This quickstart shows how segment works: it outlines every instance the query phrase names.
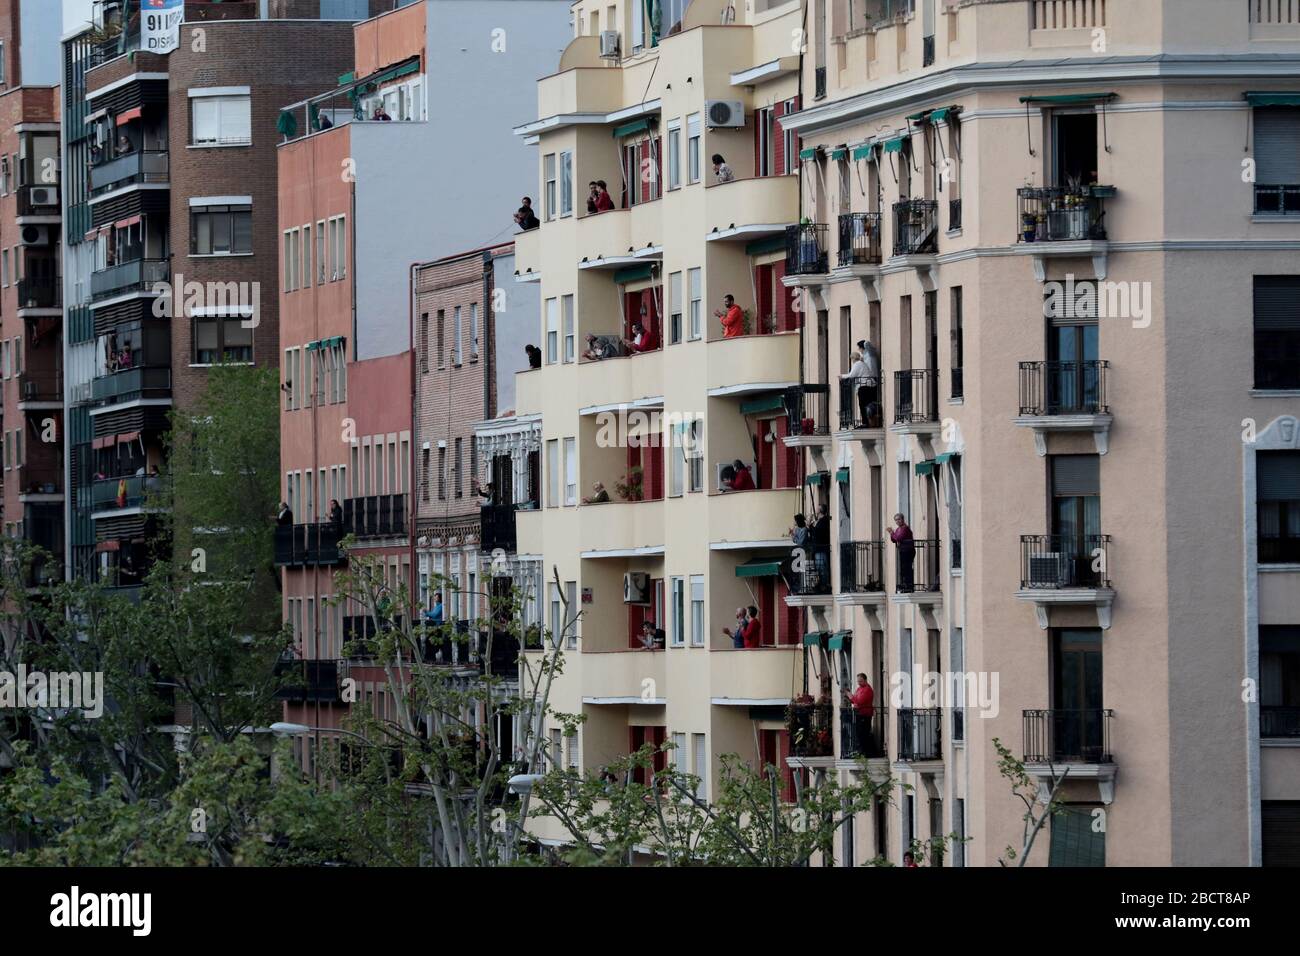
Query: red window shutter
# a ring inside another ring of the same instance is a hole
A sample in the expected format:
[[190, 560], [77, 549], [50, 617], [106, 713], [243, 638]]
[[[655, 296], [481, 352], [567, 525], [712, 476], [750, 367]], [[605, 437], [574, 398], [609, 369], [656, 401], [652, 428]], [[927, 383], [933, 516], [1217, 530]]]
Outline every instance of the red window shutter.
[[779, 643], [777, 638], [778, 618], [776, 612], [776, 578], [762, 578], [758, 580], [756, 602], [759, 609], [759, 619], [761, 627], [762, 645], [773, 645]]
[[661, 159], [663, 155], [663, 150], [662, 137], [657, 137], [654, 141], [654, 151], [652, 159], [653, 165], [654, 186], [652, 198], [657, 199], [662, 195], [663, 184], [661, 178]]
[[773, 475], [774, 456], [779, 454], [777, 447], [779, 439], [774, 437], [772, 443], [764, 440], [767, 434], [775, 434], [776, 419], [762, 419], [757, 424], [759, 437], [758, 448], [758, 461], [757, 472], [754, 476], [757, 487], [764, 488]]
[[646, 500], [659, 500], [663, 498], [663, 474], [664, 470], [663, 447], [658, 441], [656, 435], [656, 442], [647, 449], [646, 459], [647, 463], [643, 479], [646, 492], [645, 496]]
[[782, 616], [783, 620], [779, 643], [784, 645], [797, 644], [801, 641], [802, 622], [802, 608], [786, 606], [784, 599], [790, 592], [783, 581], [778, 588], [778, 598], [783, 612]]
[[773, 163], [774, 173], [779, 173], [785, 169], [784, 146], [784, 138], [782, 126], [780, 120], [783, 115], [784, 104], [777, 102], [772, 109], [775, 120], [773, 127], [774, 142], [773, 147]]
[[778, 731], [779, 737], [780, 757], [778, 766], [781, 770], [781, 777], [783, 785], [782, 792], [782, 801], [790, 803], [795, 801], [794, 770], [788, 766], [787, 758], [791, 755], [791, 744], [789, 731]]
[[801, 312], [795, 308], [796, 298], [799, 294], [799, 289], [795, 288], [788, 289], [781, 283], [786, 273], [786, 266], [784, 261], [779, 261], [771, 265], [772, 273], [772, 281], [771, 286], [775, 291], [777, 302], [776, 310], [777, 318], [777, 327], [783, 331], [797, 331], [801, 325]]
[[801, 473], [802, 455], [801, 449], [786, 447], [782, 439], [789, 435], [789, 421], [785, 415], [772, 419], [774, 431], [773, 453], [777, 455], [776, 470], [777, 488], [798, 488], [802, 477]]
[[763, 109], [754, 111], [754, 170], [756, 176], [760, 175], [762, 164], [761, 131], [763, 127], [767, 111]]

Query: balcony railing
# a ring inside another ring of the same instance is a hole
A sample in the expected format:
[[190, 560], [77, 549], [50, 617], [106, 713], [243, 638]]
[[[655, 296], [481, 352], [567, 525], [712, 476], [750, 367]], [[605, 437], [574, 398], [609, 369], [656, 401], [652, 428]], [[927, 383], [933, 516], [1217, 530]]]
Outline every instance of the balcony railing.
[[893, 255], [898, 256], [937, 253], [937, 200], [909, 199], [894, 203], [894, 238]]
[[865, 377], [840, 378], [839, 385], [839, 425], [842, 430], [875, 429], [883, 427], [883, 416], [879, 384], [879, 380]]
[[17, 307], [21, 309], [30, 308], [56, 309], [62, 306], [62, 283], [57, 277], [48, 276], [22, 278], [17, 283], [18, 302]]
[[1254, 184], [1254, 213], [1262, 215], [1300, 215], [1300, 184], [1285, 185], [1263, 184]]
[[816, 67], [814, 73], [814, 77], [815, 99], [821, 100], [826, 96], [827, 90], [827, 69], [824, 67]]
[[840, 266], [847, 266], [857, 264], [878, 264], [882, 260], [880, 234], [880, 213], [865, 212], [844, 213], [839, 216], [839, 234], [838, 261]]
[[940, 542], [936, 539], [913, 539], [896, 545], [896, 570], [895, 591], [902, 594], [915, 593], [939, 592], [941, 583]]
[[1076, 710], [1023, 710], [1024, 763], [1113, 763], [1109, 740], [1109, 726], [1113, 711], [1106, 709], [1080, 709]]
[[848, 593], [880, 592], [884, 590], [883, 555], [883, 543], [878, 541], [852, 541], [840, 543], [840, 591]]
[[500, 549], [508, 553], [514, 553], [517, 547], [515, 514], [516, 508], [514, 504], [486, 505], [480, 507], [480, 551], [491, 552]]
[[826, 249], [827, 225], [818, 223], [806, 223], [801, 225], [787, 226], [786, 231], [786, 275], [822, 275], [828, 271], [828, 255]]
[[1019, 363], [1020, 416], [1091, 415], [1104, 414], [1108, 411], [1105, 388], [1108, 361], [1060, 362], [1033, 361]]
[[923, 67], [928, 67], [934, 64], [936, 52], [935, 47], [935, 36], [924, 36], [922, 40], [923, 56]]
[[792, 755], [798, 757], [834, 757], [833, 706], [830, 702], [819, 703], [809, 702], [791, 702], [787, 711], [787, 728], [790, 738]]
[[157, 396], [161, 393], [169, 393], [171, 388], [170, 368], [145, 366], [118, 371], [93, 379], [91, 386], [92, 401], [106, 404], [127, 401], [153, 394]]
[[895, 372], [894, 407], [893, 421], [895, 425], [933, 424], [939, 422], [938, 405], [938, 372], [932, 369], [909, 369]]
[[154, 491], [159, 479], [155, 476], [124, 476], [118, 477], [96, 479], [91, 486], [91, 512], [109, 511], [126, 508], [143, 507], [149, 494]]
[[60, 464], [56, 462], [48, 463], [29, 463], [19, 467], [17, 474], [19, 494], [61, 494], [63, 489], [63, 470]]
[[899, 760], [907, 762], [942, 759], [942, 710], [938, 708], [903, 708], [898, 710], [899, 736]]
[[785, 400], [787, 409], [789, 432], [790, 436], [822, 436], [829, 435], [829, 385], [805, 384], [791, 387], [787, 391]]
[[1289, 738], [1300, 737], [1300, 707], [1293, 707], [1261, 704], [1260, 709], [1260, 737], [1277, 738]]
[[1106, 240], [1104, 200], [1115, 193], [1112, 186], [1085, 186], [1081, 187], [1021, 187], [1017, 191], [1019, 233], [1018, 241], [1023, 243], [1036, 242], [1097, 240]]
[[346, 673], [346, 662], [337, 660], [314, 660], [280, 659], [274, 669], [274, 674], [283, 681], [273, 695], [275, 700], [290, 701], [311, 701], [336, 702], [340, 700], [341, 679]]
[[804, 596], [831, 594], [830, 548], [826, 545], [816, 545], [804, 544], [802, 556], [796, 556], [791, 565], [790, 580], [790, 589], [793, 594]]
[[841, 748], [840, 753], [843, 760], [858, 757], [870, 758], [884, 756], [884, 743], [887, 739], [887, 722], [888, 708], [883, 706], [873, 708], [871, 715], [858, 715], [850, 703], [841, 707], [840, 714]]
[[339, 548], [342, 530], [328, 523], [277, 526], [274, 530], [274, 563], [279, 566], [337, 565], [346, 558]]
[[346, 499], [342, 504], [344, 533], [350, 533], [359, 538], [403, 536], [407, 534], [407, 494], [389, 494]]
[[168, 281], [169, 275], [169, 261], [164, 259], [137, 259], [91, 273], [91, 288], [92, 300], [99, 300], [126, 293], [151, 290], [156, 283]]
[[134, 184], [155, 183], [167, 183], [169, 179], [169, 152], [165, 150], [141, 150], [128, 153], [105, 161], [91, 169], [91, 197], [98, 196], [113, 190]]
[[1108, 535], [1069, 534], [1021, 535], [1021, 589], [1069, 589], [1073, 588], [1096, 589], [1110, 587], [1108, 550], [1110, 539]]
[[63, 398], [63, 382], [60, 370], [35, 370], [22, 372], [19, 376], [19, 386], [20, 402], [61, 402]]

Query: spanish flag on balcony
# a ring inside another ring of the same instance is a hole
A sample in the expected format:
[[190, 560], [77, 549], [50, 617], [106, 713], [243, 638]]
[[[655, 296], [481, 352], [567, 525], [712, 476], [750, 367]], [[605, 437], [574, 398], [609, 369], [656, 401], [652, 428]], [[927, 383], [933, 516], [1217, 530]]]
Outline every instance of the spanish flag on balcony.
[[123, 508], [126, 506], [127, 494], [127, 482], [125, 478], [121, 478], [118, 485], [116, 503], [118, 508]]

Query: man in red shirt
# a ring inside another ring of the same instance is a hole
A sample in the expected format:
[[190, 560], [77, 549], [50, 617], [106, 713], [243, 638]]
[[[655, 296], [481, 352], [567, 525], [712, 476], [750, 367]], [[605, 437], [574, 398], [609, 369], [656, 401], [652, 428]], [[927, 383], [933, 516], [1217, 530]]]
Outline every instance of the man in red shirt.
[[599, 192], [595, 199], [595, 203], [597, 212], [601, 212], [611, 210], [615, 208], [612, 198], [608, 192], [606, 181], [602, 180], [598, 180], [595, 184], [599, 187]]
[[633, 321], [632, 326], [633, 338], [625, 340], [625, 346], [630, 353], [638, 353], [652, 351], [657, 348], [657, 342], [652, 332], [646, 329], [640, 321]]
[[867, 757], [877, 756], [877, 749], [871, 730], [871, 723], [873, 712], [874, 693], [864, 673], [858, 673], [856, 677], [857, 685], [849, 699], [853, 710], [854, 723], [859, 755]]
[[743, 311], [735, 303], [734, 297], [729, 294], [724, 297], [724, 310], [716, 310], [714, 314], [721, 319], [724, 331], [724, 337], [736, 337], [744, 334], [744, 318]]
[[743, 635], [744, 647], [748, 649], [761, 647], [762, 628], [758, 618], [758, 607], [750, 605], [748, 609], [749, 618], [744, 628]]
[[737, 460], [733, 463], [734, 473], [731, 486], [731, 491], [755, 490], [756, 487], [749, 469], [742, 461]]

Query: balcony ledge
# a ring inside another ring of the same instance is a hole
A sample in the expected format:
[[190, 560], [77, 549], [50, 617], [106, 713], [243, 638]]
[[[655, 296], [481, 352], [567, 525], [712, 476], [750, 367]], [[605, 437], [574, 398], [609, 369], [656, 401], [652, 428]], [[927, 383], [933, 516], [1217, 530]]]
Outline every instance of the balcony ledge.
[[18, 498], [21, 503], [59, 503], [65, 501], [65, 496], [63, 492], [51, 493], [30, 493], [20, 492]]
[[888, 759], [882, 757], [876, 758], [842, 757], [836, 760], [835, 766], [837, 770], [847, 770], [854, 773], [861, 774], [865, 771], [869, 779], [878, 783], [884, 782], [890, 779], [891, 774], [890, 765]]
[[894, 434], [903, 435], [931, 436], [938, 435], [942, 428], [942, 423], [938, 421], [920, 422], [897, 423], [889, 425], [889, 431]]
[[1109, 242], [1105, 240], [1070, 240], [1068, 241], [1049, 241], [1025, 243], [1016, 243], [1010, 247], [1010, 254], [1014, 255], [1031, 256], [1035, 278], [1039, 283], [1046, 282], [1046, 259], [1067, 257], [1078, 258], [1091, 257], [1096, 280], [1100, 281], [1106, 278], [1107, 273]]
[[944, 759], [905, 760], [900, 758], [893, 763], [892, 768], [893, 772], [912, 772], [925, 775], [936, 775], [941, 777], [944, 771]]
[[752, 223], [748, 224], [732, 224], [726, 229], [715, 229], [705, 235], [706, 242], [747, 242], [757, 239], [783, 234], [788, 227], [796, 224], [792, 223]]
[[873, 429], [861, 428], [837, 430], [832, 434], [836, 441], [843, 443], [858, 441], [863, 443], [865, 452], [867, 451], [872, 464], [879, 465], [883, 463], [886, 433], [884, 427]]
[[1054, 779], [1059, 779], [1061, 772], [1068, 769], [1067, 781], [1078, 780], [1092, 780], [1097, 782], [1101, 802], [1105, 805], [1112, 805], [1117, 767], [1114, 763], [1083, 763], [1063, 762], [1059, 764], [1033, 763], [1025, 762], [1025, 772], [1036, 781], [1040, 798], [1045, 802], [1049, 796]]
[[540, 283], [542, 277], [540, 271], [534, 271], [530, 269], [522, 273], [516, 272], [514, 278], [517, 283]]
[[793, 594], [787, 595], [784, 599], [787, 607], [823, 609], [831, 607], [834, 602], [834, 595], [829, 594], [815, 594], [811, 595]]
[[887, 262], [891, 270], [916, 269], [925, 291], [934, 291], [937, 287], [938, 255], [930, 253], [914, 253], [891, 257]]
[[889, 594], [889, 602], [895, 606], [908, 605], [913, 605], [939, 607], [943, 602], [942, 592], [938, 590], [931, 591], [895, 592]]
[[1040, 629], [1047, 630], [1049, 626], [1050, 608], [1054, 606], [1092, 606], [1096, 608], [1099, 628], [1105, 630], [1110, 628], [1114, 593], [1113, 588], [1022, 588], [1015, 593], [1016, 600], [1034, 604]]
[[831, 436], [828, 434], [819, 435], [815, 434], [813, 435], [806, 435], [786, 436], [781, 439], [784, 444], [788, 448], [805, 447], [811, 448], [829, 446], [831, 442]]
[[801, 769], [820, 770], [835, 769], [838, 764], [837, 758], [832, 756], [806, 757], [790, 756], [786, 758], [786, 765], [793, 769]]
[[1039, 457], [1045, 457], [1047, 453], [1047, 435], [1052, 432], [1089, 432], [1093, 434], [1095, 446], [1099, 455], [1107, 455], [1109, 432], [1113, 419], [1111, 414], [1072, 414], [1064, 415], [1020, 416], [1014, 419], [1015, 425], [1032, 429], [1036, 452]]
[[43, 411], [58, 410], [64, 408], [64, 403], [62, 399], [45, 399], [41, 400], [22, 400], [17, 403], [17, 409], [20, 411]]
[[888, 595], [884, 590], [878, 591], [857, 591], [841, 592], [835, 595], [834, 603], [839, 606], [856, 606], [883, 607], [887, 602]]

